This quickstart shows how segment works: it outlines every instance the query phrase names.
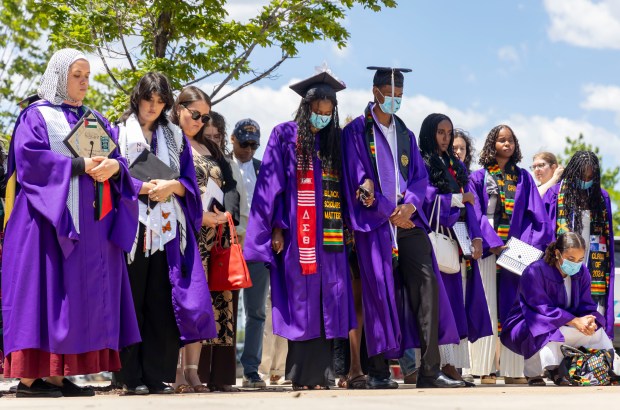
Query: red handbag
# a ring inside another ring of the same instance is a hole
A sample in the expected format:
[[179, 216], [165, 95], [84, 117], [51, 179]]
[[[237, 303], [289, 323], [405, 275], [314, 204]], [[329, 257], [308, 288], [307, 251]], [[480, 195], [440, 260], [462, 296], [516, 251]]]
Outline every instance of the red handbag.
[[245, 261], [231, 214], [227, 212], [226, 214], [230, 231], [230, 247], [223, 247], [222, 242], [224, 230], [224, 225], [218, 225], [215, 243], [210, 252], [208, 268], [208, 283], [210, 291], [215, 291], [236, 290], [251, 287], [252, 283], [247, 265]]

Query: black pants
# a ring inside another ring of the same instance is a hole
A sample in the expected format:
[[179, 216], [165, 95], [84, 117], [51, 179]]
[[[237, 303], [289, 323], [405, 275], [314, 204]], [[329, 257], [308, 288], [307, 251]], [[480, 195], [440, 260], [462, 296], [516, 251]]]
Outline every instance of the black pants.
[[433, 266], [432, 255], [432, 246], [427, 234], [420, 228], [414, 228], [409, 230], [399, 230], [398, 237], [399, 252], [398, 267], [401, 279], [407, 293], [411, 308], [416, 316], [421, 346], [421, 358], [420, 375], [425, 376], [434, 376], [440, 371], [440, 357], [438, 345], [439, 308], [438, 303], [438, 285]]
[[221, 387], [227, 385], [236, 385], [236, 322], [239, 300], [239, 290], [232, 291], [233, 301], [234, 334], [233, 339], [232, 346], [215, 345], [203, 345], [201, 351], [198, 372], [201, 382], [206, 383], [211, 386]]
[[144, 225], [140, 224], [137, 249], [133, 263], [128, 266], [129, 275], [136, 314], [142, 342], [124, 349], [120, 353], [122, 368], [115, 378], [121, 383], [132, 384], [143, 382], [147, 384], [162, 382], [174, 382], [175, 380], [180, 344], [180, 335], [173, 312], [170, 280], [166, 255], [165, 251], [157, 251], [148, 258], [143, 254], [144, 232]]

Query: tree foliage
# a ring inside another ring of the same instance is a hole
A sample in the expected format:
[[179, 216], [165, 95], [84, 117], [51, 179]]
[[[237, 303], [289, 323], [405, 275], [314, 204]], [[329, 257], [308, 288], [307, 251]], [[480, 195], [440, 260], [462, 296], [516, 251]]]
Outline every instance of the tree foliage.
[[[299, 46], [321, 40], [331, 40], [340, 48], [345, 47], [350, 34], [342, 24], [347, 12], [357, 5], [376, 13], [385, 7], [396, 7], [396, 0], [262, 0], [263, 7], [257, 6], [257, 14], [246, 22], [237, 21], [228, 17], [227, 0], [153, 0], [149, 1], [135, 0], [2, 0], [1, 23], [13, 22], [0, 32], [8, 37], [16, 36], [12, 43], [25, 59], [9, 64], [27, 82], [32, 82], [40, 75], [51, 52], [64, 47], [73, 47], [99, 56], [105, 68], [105, 75], [98, 76], [96, 90], [90, 97], [113, 119], [126, 107], [130, 91], [141, 76], [148, 71], [158, 71], [167, 75], [176, 89], [211, 78], [217, 81], [213, 90], [205, 90], [216, 103], [258, 81], [272, 76], [281, 64], [299, 54]], [[16, 90], [23, 94], [24, 89], [15, 88], [15, 78], [2, 76], [2, 88], [8, 90], [1, 96], [13, 101], [19, 98]], [[256, 62], [256, 51], [261, 50], [277, 50], [276, 57], [263, 67]], [[7, 48], [6, 37], [0, 37], [0, 47]]]
[[[620, 209], [620, 192], [616, 187], [620, 179], [620, 167], [606, 168], [604, 166], [599, 147], [586, 142], [583, 134], [579, 134], [577, 138], [566, 137], [566, 146], [562, 155], [558, 157], [559, 162], [566, 165], [572, 156], [578, 151], [589, 151], [593, 152], [599, 157], [601, 173], [601, 186], [606, 189], [610, 196], [612, 203], [616, 210]], [[613, 219], [615, 235], [620, 235], [620, 212], [614, 212]]]

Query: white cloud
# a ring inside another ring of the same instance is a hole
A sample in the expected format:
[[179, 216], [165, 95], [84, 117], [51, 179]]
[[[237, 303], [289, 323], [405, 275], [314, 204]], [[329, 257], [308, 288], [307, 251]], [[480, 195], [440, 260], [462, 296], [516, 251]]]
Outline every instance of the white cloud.
[[501, 61], [512, 63], [519, 63], [520, 59], [519, 52], [515, 47], [511, 46], [504, 46], [499, 49], [497, 53], [500, 60]]
[[544, 0], [544, 6], [551, 20], [548, 35], [552, 41], [563, 42], [576, 46], [600, 49], [620, 49], [620, 3], [616, 0], [602, 0], [598, 1], [588, 0]]
[[[620, 160], [613, 153], [620, 151], [620, 134], [608, 130], [587, 121], [558, 117], [551, 118], [540, 116], [525, 116], [516, 114], [498, 123], [505, 123], [513, 129], [518, 138], [523, 156], [522, 166], [527, 167], [531, 165], [533, 155], [540, 151], [549, 151], [560, 155], [566, 146], [566, 137], [577, 138], [581, 132], [587, 142], [602, 149], [605, 166], [620, 165]], [[610, 155], [604, 155], [607, 151]]]
[[233, 20], [244, 23], [248, 21], [251, 18], [259, 14], [263, 7], [269, 3], [267, 0], [229, 0], [226, 5], [225, 8], [228, 13], [226, 20], [229, 21]]
[[586, 99], [582, 102], [581, 107], [588, 110], [600, 110], [616, 112], [620, 114], [620, 87], [616, 86], [612, 86], [592, 84], [588, 84], [583, 87], [583, 90], [586, 95]]
[[[566, 136], [576, 138], [580, 133], [584, 134], [586, 141], [610, 153], [620, 152], [620, 134], [609, 130], [585, 120], [562, 117], [528, 116], [517, 114], [510, 115], [506, 118], [496, 118], [492, 112], [485, 112], [474, 105], [468, 108], [454, 107], [443, 101], [419, 94], [405, 97], [399, 115], [417, 136], [422, 121], [430, 113], [437, 112], [447, 114], [453, 121], [455, 126], [469, 131], [474, 138], [478, 152], [484, 143], [484, 139], [492, 126], [502, 123], [510, 125], [514, 130], [519, 140], [523, 155], [522, 167], [529, 167], [533, 155], [538, 151], [546, 150], [559, 154], [564, 150]], [[227, 119], [229, 135], [237, 121], [250, 116], [261, 125], [262, 144], [256, 156], [261, 158], [272, 128], [279, 123], [292, 120], [300, 98], [286, 86], [275, 89], [265, 85], [253, 85], [214, 106], [214, 110], [220, 112]], [[343, 123], [347, 116], [356, 117], [361, 115], [367, 103], [372, 97], [369, 85], [368, 89], [347, 89], [339, 94], [339, 114]], [[611, 154], [604, 156], [605, 166], [620, 165], [620, 158]], [[212, 88], [211, 84], [201, 84], [202, 88], [209, 92]], [[230, 91], [230, 87], [225, 87], [224, 92]], [[291, 84], [299, 80], [293, 78]]]
[[[243, 118], [249, 117], [257, 121], [261, 128], [262, 145], [257, 154], [258, 157], [262, 157], [263, 150], [271, 130], [279, 123], [292, 120], [299, 103], [299, 96], [289, 89], [288, 85], [275, 89], [265, 86], [251, 86], [217, 104], [214, 109], [226, 117], [229, 134], [237, 121]], [[423, 95], [415, 95], [403, 98], [403, 104], [399, 114], [411, 130], [417, 135], [422, 121], [427, 115], [433, 112], [440, 112], [450, 116], [457, 128], [471, 129], [483, 127], [487, 122], [487, 115], [471, 109], [461, 109], [453, 107], [442, 101], [436, 100]], [[362, 114], [367, 104], [372, 98], [369, 85], [368, 90], [362, 89], [347, 89], [339, 94], [339, 115], [343, 123], [347, 116], [356, 117]], [[213, 85], [204, 83], [199, 86], [208, 92], [212, 89]], [[222, 93], [230, 92], [230, 87], [224, 87]], [[291, 79], [291, 85], [299, 79]]]

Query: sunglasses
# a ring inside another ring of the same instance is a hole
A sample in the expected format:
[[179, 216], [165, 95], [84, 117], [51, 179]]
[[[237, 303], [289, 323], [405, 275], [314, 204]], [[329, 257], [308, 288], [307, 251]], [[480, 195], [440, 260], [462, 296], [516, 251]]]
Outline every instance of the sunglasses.
[[245, 141], [245, 142], [240, 143], [240, 147], [245, 149], [246, 148], [251, 147], [252, 150], [256, 150], [257, 149], [259, 145], [257, 144], [258, 143]]
[[184, 108], [188, 110], [191, 114], [192, 121], [193, 120], [197, 120], [201, 119], [202, 123], [205, 124], [209, 122], [211, 118], [208, 114], [202, 114], [198, 111], [189, 109], [187, 106], [183, 105]]

